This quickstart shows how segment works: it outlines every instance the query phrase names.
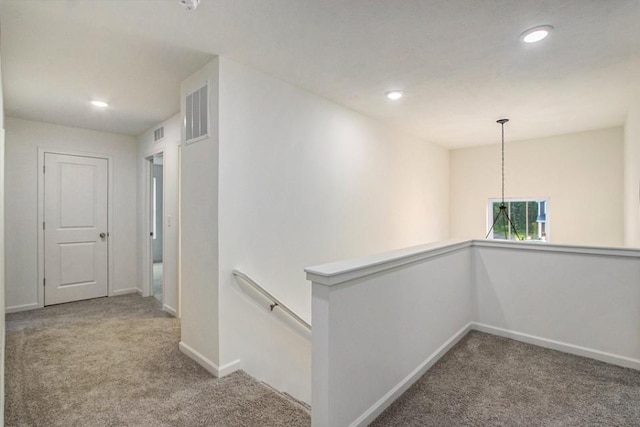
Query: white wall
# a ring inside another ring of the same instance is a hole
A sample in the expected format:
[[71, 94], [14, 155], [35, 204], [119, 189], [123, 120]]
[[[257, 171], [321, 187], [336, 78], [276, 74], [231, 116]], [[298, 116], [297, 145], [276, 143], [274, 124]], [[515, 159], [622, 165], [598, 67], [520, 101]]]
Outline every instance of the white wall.
[[472, 305], [471, 242], [463, 242], [459, 244], [431, 246], [427, 245], [364, 259], [308, 268], [310, 278], [313, 282], [313, 386], [312, 425], [317, 427], [367, 425], [414, 382], [458, 340], [467, 333], [473, 314]]
[[[505, 197], [549, 197], [548, 217], [550, 221], [551, 242], [601, 246], [621, 246], [623, 241], [623, 128], [613, 128], [525, 141], [505, 143]], [[500, 196], [500, 144], [480, 147], [452, 150], [451, 155], [451, 236], [457, 238], [484, 238], [486, 234], [487, 199]]]
[[485, 242], [474, 242], [475, 256], [474, 277], [476, 322], [508, 331], [507, 335], [517, 339], [542, 338], [545, 342], [530, 341], [550, 348], [554, 342], [564, 344], [558, 349], [640, 369], [640, 267], [638, 251], [624, 251], [613, 249], [582, 253], [580, 248], [556, 248], [552, 245], [522, 244], [515, 246], [498, 247]]
[[255, 377], [308, 402], [310, 398], [310, 343], [308, 334], [252, 300], [234, 281], [231, 271], [236, 268], [247, 274], [307, 320], [311, 320], [311, 290], [303, 271], [304, 266], [448, 238], [448, 150], [384, 126], [373, 120], [234, 62], [220, 58], [220, 259], [221, 361], [226, 364], [241, 358], [243, 369]]
[[640, 97], [630, 108], [625, 124], [624, 131], [624, 242], [625, 246], [636, 247], [640, 247]]
[[[209, 100], [210, 118], [208, 138], [183, 146], [181, 158], [181, 297], [183, 309], [181, 313], [181, 350], [195, 359], [214, 374], [219, 375], [220, 362], [219, 355], [218, 248], [218, 59], [216, 58], [181, 84], [181, 121], [185, 113], [185, 95], [199, 88], [205, 81], [209, 81]], [[182, 135], [180, 140], [185, 141], [184, 127], [181, 126]]]
[[109, 239], [115, 250], [113, 263], [115, 275], [112, 280], [111, 295], [135, 290], [137, 286], [137, 272], [136, 255], [137, 235], [136, 220], [137, 216], [136, 177], [136, 144], [134, 138], [127, 136], [6, 117], [6, 164], [5, 175], [6, 191], [5, 195], [6, 205], [6, 309], [35, 308], [42, 305], [43, 301], [38, 301], [38, 279], [37, 218], [38, 148], [75, 151], [113, 156], [114, 185], [113, 194], [113, 233]]
[[409, 248], [356, 260], [351, 260], [307, 268], [308, 277], [313, 283], [313, 387], [312, 426], [317, 427], [367, 425], [470, 329], [486, 332], [635, 369], [640, 368], [640, 250], [482, 240], [449, 242]]
[[[146, 175], [148, 164], [146, 158], [163, 151], [164, 201], [164, 235], [163, 272], [165, 284], [163, 297], [165, 310], [175, 315], [179, 315], [179, 268], [179, 165], [180, 129], [180, 115], [177, 114], [152, 128], [138, 137], [138, 195], [139, 203], [138, 207], [140, 214], [138, 218], [139, 236], [140, 245], [138, 249], [139, 278], [140, 292], [144, 291], [144, 284], [150, 284], [149, 260], [144, 258], [144, 245], [148, 247], [150, 227], [145, 215], [148, 210], [149, 191], [147, 187], [148, 179]], [[164, 126], [164, 138], [155, 143], [153, 137], [153, 131], [160, 126]]]

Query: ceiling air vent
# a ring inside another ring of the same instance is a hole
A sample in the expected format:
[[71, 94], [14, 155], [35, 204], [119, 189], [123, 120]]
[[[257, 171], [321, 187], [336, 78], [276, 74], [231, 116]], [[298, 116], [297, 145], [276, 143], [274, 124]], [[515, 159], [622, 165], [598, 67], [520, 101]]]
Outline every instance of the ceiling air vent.
[[208, 83], [203, 84], [205, 85], [195, 91], [188, 94], [187, 93], [185, 105], [186, 112], [185, 117], [185, 138], [187, 143], [206, 138], [208, 135]]
[[164, 139], [164, 127], [161, 127], [155, 130], [154, 131], [154, 142], [161, 140], [163, 137]]

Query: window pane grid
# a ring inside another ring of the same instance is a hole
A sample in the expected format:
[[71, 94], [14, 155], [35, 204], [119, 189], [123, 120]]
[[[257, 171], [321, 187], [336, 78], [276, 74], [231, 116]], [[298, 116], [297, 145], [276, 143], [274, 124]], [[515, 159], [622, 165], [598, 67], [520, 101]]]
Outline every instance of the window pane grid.
[[500, 207], [503, 201], [496, 199], [490, 199], [489, 202], [488, 218], [489, 222], [487, 232], [493, 227], [488, 237], [492, 239], [511, 240], [548, 241], [548, 220], [547, 211], [548, 201], [545, 199], [512, 199], [504, 201], [507, 215], [511, 222], [510, 224], [504, 215], [500, 214]]

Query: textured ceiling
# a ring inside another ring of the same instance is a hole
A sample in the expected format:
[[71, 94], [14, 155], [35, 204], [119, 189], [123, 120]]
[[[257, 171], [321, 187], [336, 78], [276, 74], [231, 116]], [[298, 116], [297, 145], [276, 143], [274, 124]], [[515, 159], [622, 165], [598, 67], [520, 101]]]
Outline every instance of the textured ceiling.
[[[176, 0], [130, 1], [3, 0], [0, 16], [2, 27], [2, 61], [6, 108], [9, 115], [135, 135], [178, 111], [179, 82], [218, 53], [428, 140], [451, 148], [496, 142], [500, 131], [495, 119], [505, 116], [511, 119], [506, 132], [510, 140], [523, 139], [622, 125], [631, 99], [640, 96], [640, 4], [639, 0], [380, 0], [356, 1], [334, 0], [203, 0], [197, 11], [185, 12]], [[556, 29], [547, 40], [535, 45], [523, 45], [517, 38], [523, 30], [539, 24], [552, 24]], [[109, 100], [113, 107], [100, 113], [86, 106], [88, 99], [99, 96]], [[407, 96], [396, 103], [385, 99], [384, 91], [403, 88]]]

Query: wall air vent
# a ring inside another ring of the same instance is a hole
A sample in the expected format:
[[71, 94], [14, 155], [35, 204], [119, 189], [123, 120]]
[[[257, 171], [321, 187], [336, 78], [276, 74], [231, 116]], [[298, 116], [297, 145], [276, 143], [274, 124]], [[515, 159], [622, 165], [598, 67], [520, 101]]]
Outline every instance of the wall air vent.
[[164, 138], [164, 127], [160, 127], [154, 131], [154, 142], [158, 141]]
[[197, 90], [186, 95], [185, 106], [185, 142], [189, 143], [206, 138], [208, 135], [208, 82]]

